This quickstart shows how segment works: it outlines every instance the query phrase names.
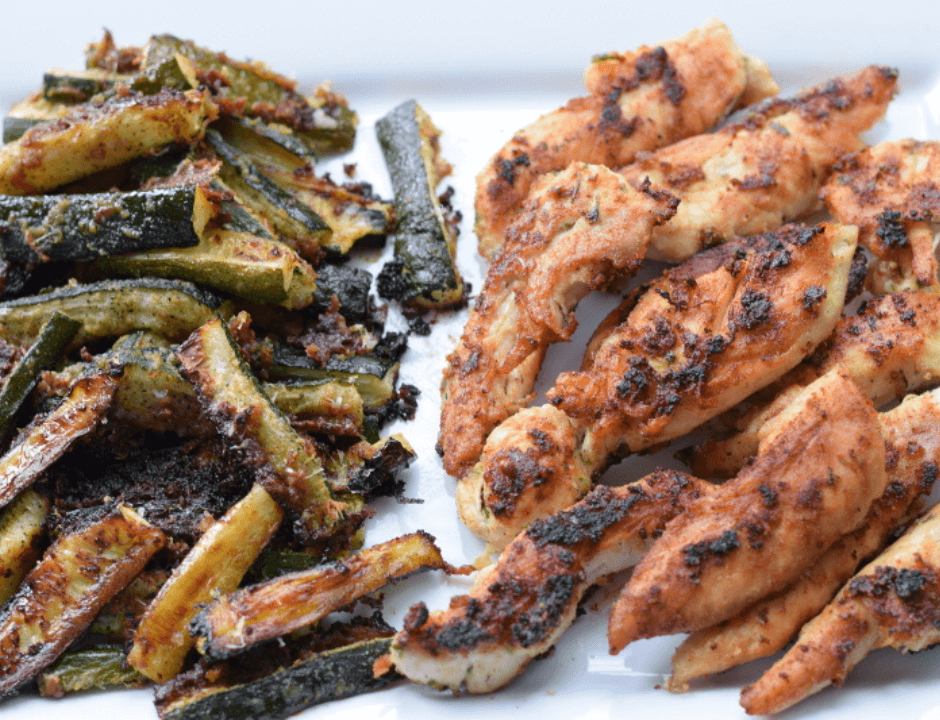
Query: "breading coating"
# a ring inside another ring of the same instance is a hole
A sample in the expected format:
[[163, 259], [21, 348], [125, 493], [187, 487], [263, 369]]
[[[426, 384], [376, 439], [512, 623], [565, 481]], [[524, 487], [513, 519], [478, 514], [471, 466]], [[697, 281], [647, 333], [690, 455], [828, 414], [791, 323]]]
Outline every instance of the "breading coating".
[[606, 54], [595, 59], [585, 73], [585, 83], [591, 95], [571, 100], [566, 106], [545, 115], [521, 130], [491, 159], [477, 177], [476, 226], [480, 252], [486, 258], [493, 256], [503, 241], [503, 233], [514, 218], [537, 178], [548, 172], [561, 171], [574, 161], [618, 167], [633, 161], [637, 152], [652, 150], [710, 129], [736, 108], [775, 94], [779, 89], [763, 62], [742, 54], [724, 23], [714, 20], [678, 39], [653, 48], [644, 46], [632, 52]]
[[439, 443], [447, 473], [460, 477], [477, 461], [489, 431], [528, 402], [548, 343], [569, 339], [577, 325], [573, 314], [578, 302], [592, 290], [632, 275], [644, 259], [652, 229], [674, 215], [676, 202], [670, 195], [644, 189], [634, 190], [623, 178], [604, 167], [575, 163], [561, 173], [550, 173], [539, 180], [518, 218], [508, 228], [506, 240], [491, 265], [457, 347], [448, 358], [442, 381], [442, 411]]
[[481, 571], [468, 594], [452, 598], [449, 609], [430, 613], [423, 603], [413, 606], [392, 645], [391, 656], [397, 670], [413, 681], [459, 692], [484, 693], [498, 689], [520, 674], [532, 659], [548, 651], [574, 620], [578, 605], [586, 590], [602, 576], [622, 570], [636, 563], [670, 519], [685, 509], [693, 500], [715, 490], [711, 485], [679, 472], [659, 470], [637, 482], [618, 488], [599, 486], [571, 508], [535, 522], [506, 548], [497, 563]]
[[835, 542], [861, 525], [873, 501], [884, 493], [886, 485], [885, 448], [876, 413], [870, 402], [844, 373], [833, 371], [811, 385], [775, 420], [753, 464], [672, 521], [634, 571], [633, 576], [612, 610], [608, 636], [612, 653], [617, 653], [633, 640], [681, 632], [691, 632], [731, 618], [755, 602], [788, 586]]
[[822, 208], [817, 195], [832, 166], [845, 154], [861, 150], [865, 145], [859, 135], [870, 128], [883, 116], [896, 88], [897, 70], [871, 66], [850, 77], [837, 78], [788, 100], [773, 99], [748, 110], [744, 117], [711, 134], [694, 136], [649, 155], [639, 155], [634, 163], [619, 171], [635, 186], [649, 179], [652, 184], [678, 196], [681, 202], [676, 216], [654, 232], [649, 256], [679, 262], [706, 247], [738, 237], [764, 232], [790, 221], [801, 219]]
[[924, 497], [932, 491], [940, 465], [940, 389], [918, 396], [910, 396], [898, 407], [879, 416], [882, 432], [888, 444], [887, 461], [888, 483], [884, 493], [872, 505], [861, 527], [838, 541], [785, 590], [752, 606], [730, 620], [692, 633], [677, 649], [672, 659], [673, 671], [668, 686], [671, 691], [685, 691], [689, 681], [697, 677], [718, 673], [749, 661], [770, 655], [784, 648], [803, 624], [819, 613], [861, 564], [874, 557], [894, 535], [922, 511]]
[[916, 652], [940, 642], [940, 505], [936, 505], [898, 540], [851, 579], [824, 611], [803, 628], [793, 647], [756, 682], [742, 690], [741, 704], [749, 714], [773, 714], [785, 709], [831, 684], [841, 685], [848, 673], [871, 651], [885, 646], [905, 652]]
[[937, 241], [932, 224], [940, 220], [940, 142], [907, 139], [880, 143], [841, 161], [820, 194], [831, 214], [839, 221], [857, 225], [860, 229], [859, 242], [874, 254], [877, 261], [870, 274], [869, 283], [875, 293], [928, 288], [934, 291], [940, 290], [935, 252]]

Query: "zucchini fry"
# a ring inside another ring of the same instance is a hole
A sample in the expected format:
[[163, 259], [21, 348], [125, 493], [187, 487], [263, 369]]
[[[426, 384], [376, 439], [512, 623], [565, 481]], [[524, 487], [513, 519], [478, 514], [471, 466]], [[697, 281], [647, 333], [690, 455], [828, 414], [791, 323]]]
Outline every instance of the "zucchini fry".
[[106, 372], [95, 372], [81, 377], [73, 384], [68, 396], [58, 407], [47, 416], [38, 418], [20, 434], [8, 452], [0, 460], [0, 508], [6, 506], [22, 491], [28, 487], [48, 468], [65, 453], [77, 439], [91, 432], [107, 412], [112, 402], [118, 382]]
[[445, 218], [444, 209], [435, 191], [440, 181], [452, 169], [440, 156], [439, 145], [440, 132], [422, 108], [413, 100], [401, 104], [376, 123], [376, 132], [384, 154], [394, 188], [397, 223], [395, 231], [395, 261], [385, 267], [380, 275], [380, 293], [385, 297], [394, 296], [404, 304], [419, 308], [446, 308], [460, 304], [465, 298], [467, 289], [455, 264], [456, 246], [456, 230]]
[[184, 376], [192, 382], [209, 418], [243, 462], [257, 473], [258, 481], [284, 507], [289, 508], [299, 517], [297, 528], [311, 538], [330, 536], [346, 519], [346, 504], [336, 500], [327, 484], [323, 467], [317, 455], [293, 429], [288, 419], [272, 404], [247, 366], [226, 325], [218, 318], [195, 331], [178, 350]]
[[40, 696], [60, 698], [69, 693], [92, 689], [103, 689], [113, 687], [136, 687], [147, 683], [148, 679], [133, 668], [129, 668], [125, 663], [126, 655], [123, 649], [117, 646], [103, 646], [65, 653], [50, 667], [40, 673], [36, 679]]
[[5, 607], [0, 620], [0, 696], [7, 695], [54, 661], [91, 623], [98, 611], [141, 570], [153, 554], [164, 545], [166, 538], [162, 532], [146, 523], [135, 511], [126, 506], [119, 506], [96, 522], [60, 537], [45, 554], [41, 562], [26, 577], [19, 591]]
[[285, 575], [267, 582], [245, 588], [215, 601], [197, 615], [191, 626], [192, 632], [198, 636], [197, 649], [211, 659], [223, 659], [241, 651], [255, 643], [281, 636], [316, 622], [393, 580], [426, 568], [444, 568], [445, 563], [431, 536], [420, 531], [381, 544], [335, 564]]
[[128, 658], [128, 664], [156, 682], [166, 682], [181, 670], [186, 654], [196, 640], [189, 634], [188, 625], [197, 612], [197, 606], [208, 601], [216, 594], [233, 591], [280, 524], [284, 513], [261, 485], [255, 485], [250, 492], [207, 530], [161, 589], [140, 622]]
[[43, 523], [49, 511], [50, 504], [47, 498], [28, 488], [0, 513], [0, 604], [5, 603], [16, 591], [22, 580], [35, 563], [40, 554], [39, 540], [44, 534]]

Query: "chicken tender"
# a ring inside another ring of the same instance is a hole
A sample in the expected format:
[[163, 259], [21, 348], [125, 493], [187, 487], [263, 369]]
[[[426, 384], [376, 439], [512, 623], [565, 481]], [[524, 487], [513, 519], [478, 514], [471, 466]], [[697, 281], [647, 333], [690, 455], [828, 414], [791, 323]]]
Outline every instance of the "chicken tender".
[[940, 221], [940, 143], [906, 139], [881, 143], [841, 161], [830, 179], [822, 189], [821, 196], [832, 215], [841, 222], [854, 224], [860, 227], [859, 243], [870, 250], [877, 259], [869, 278], [872, 291], [877, 293], [928, 288], [940, 292], [937, 260], [935, 253], [937, 242], [933, 224]]
[[537, 521], [508, 546], [496, 564], [482, 571], [468, 594], [453, 598], [448, 610], [429, 613], [423, 603], [413, 607], [393, 642], [391, 656], [397, 670], [411, 680], [459, 692], [484, 693], [498, 689], [520, 674], [531, 660], [547, 651], [575, 619], [578, 604], [587, 589], [604, 575], [625, 569], [636, 563], [667, 522], [696, 499], [715, 490], [713, 486], [681, 473], [661, 470], [619, 489], [599, 486], [570, 509]]
[[899, 399], [906, 393], [918, 392], [936, 384], [940, 375], [940, 299], [936, 295], [920, 292], [899, 292], [871, 299], [861, 307], [857, 315], [841, 318], [832, 334], [812, 355], [777, 382], [766, 387], [755, 397], [715, 420], [736, 430], [728, 437], [708, 440], [693, 453], [691, 469], [696, 476], [708, 478], [726, 478], [734, 476], [757, 451], [762, 427], [785, 407], [811, 382], [836, 367], [843, 368], [878, 408]]
[[726, 26], [715, 20], [677, 40], [652, 48], [644, 46], [630, 53], [610, 53], [596, 58], [584, 75], [590, 95], [573, 100], [522, 129], [493, 157], [477, 178], [476, 225], [480, 254], [490, 259], [504, 240], [504, 231], [516, 216], [536, 179], [547, 172], [561, 171], [574, 161], [618, 167], [633, 161], [637, 151], [652, 150], [710, 129], [736, 108], [775, 94], [779, 89], [764, 64], [741, 53]]
[[608, 636], [612, 653], [617, 653], [634, 640], [681, 632], [690, 632], [727, 620], [754, 603], [788, 586], [834, 543], [860, 526], [873, 503], [886, 489], [885, 448], [876, 413], [870, 402], [844, 373], [833, 371], [809, 386], [799, 398], [777, 417], [752, 466], [674, 519], [638, 565], [611, 613]]
[[861, 564], [879, 553], [893, 536], [923, 510], [923, 498], [931, 492], [940, 466], [940, 389], [930, 393], [908, 397], [900, 406], [878, 417], [887, 445], [887, 470], [889, 481], [885, 491], [873, 504], [860, 528], [837, 542], [784, 591], [756, 604], [728, 621], [691, 633], [679, 647], [673, 657], [673, 672], [668, 686], [671, 691], [685, 691], [691, 679], [720, 672], [752, 660], [770, 655], [784, 648], [803, 624], [820, 612]]
[[749, 714], [773, 714], [785, 709], [831, 684], [841, 684], [848, 673], [872, 650], [888, 646], [904, 652], [915, 652], [940, 642], [940, 504], [936, 506], [896, 542], [852, 578], [823, 612], [803, 628], [793, 647], [756, 682], [742, 690], [741, 704]]
[[607, 334], [586, 371], [562, 374], [548, 396], [552, 404], [522, 411], [494, 430], [484, 447], [481, 461], [457, 484], [458, 511], [467, 526], [496, 547], [501, 547], [534, 519], [567, 508], [612, 461], [682, 435], [791, 369], [832, 330], [841, 309], [857, 233], [852, 226], [825, 225], [814, 228], [792, 226], [748, 240], [716, 247], [663, 274], [638, 297], [626, 301], [633, 306], [625, 321]]
[[538, 182], [522, 213], [509, 228], [506, 241], [491, 266], [459, 342], [445, 366], [442, 383], [442, 408], [439, 444], [447, 473], [461, 477], [478, 459], [489, 431], [528, 402], [549, 342], [569, 339], [577, 324], [572, 313], [580, 300], [590, 291], [633, 274], [644, 259], [652, 228], [673, 216], [677, 202], [668, 194], [633, 188], [607, 168], [576, 163], [560, 173], [547, 174]]
[[635, 186], [647, 180], [681, 198], [677, 216], [654, 232], [650, 250], [650, 258], [683, 261], [703, 248], [738, 237], [763, 232], [790, 221], [802, 219], [822, 208], [818, 194], [833, 165], [844, 155], [866, 147], [859, 135], [870, 128], [883, 116], [896, 88], [897, 71], [887, 68], [871, 66], [850, 77], [836, 79], [788, 100], [770, 100], [747, 111], [745, 116], [714, 133], [694, 136], [649, 155], [640, 155], [635, 162], [620, 171]]

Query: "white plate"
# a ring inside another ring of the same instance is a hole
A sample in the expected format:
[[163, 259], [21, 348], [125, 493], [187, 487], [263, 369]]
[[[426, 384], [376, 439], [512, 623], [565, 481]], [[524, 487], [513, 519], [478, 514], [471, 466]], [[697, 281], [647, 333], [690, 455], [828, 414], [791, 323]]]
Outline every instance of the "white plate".
[[[0, 102], [6, 107], [36, 87], [44, 68], [78, 66], [84, 43], [98, 38], [104, 25], [112, 30], [119, 44], [142, 43], [151, 32], [171, 32], [238, 57], [260, 57], [277, 70], [297, 76], [306, 87], [330, 77], [364, 119], [354, 153], [322, 166], [341, 179], [343, 163], [357, 162], [358, 178], [372, 182], [384, 197], [392, 194], [373, 130], [374, 119], [404, 99], [417, 98], [444, 132], [442, 154], [456, 166], [451, 182], [464, 217], [459, 252], [460, 268], [477, 289], [484, 269], [476, 254], [471, 225], [475, 174], [513, 131], [581, 92], [581, 72], [593, 53], [677, 37], [714, 14], [726, 20], [744, 50], [766, 60], [788, 92], [876, 62], [901, 68], [900, 94], [869, 141], [910, 136], [921, 139], [940, 138], [940, 56], [934, 51], [940, 8], [922, 3], [723, 2], [706, 9], [693, 2], [633, 4], [594, 0], [513, 4], [489, 0], [471, 4], [362, 2], [350, 5], [279, 2], [264, 14], [261, 3], [229, 2], [221, 9], [176, 1], [134, 7], [113, 1], [94, 4], [54, 3], [3, 10], [4, 43], [0, 43]], [[299, 716], [305, 718], [515, 717], [517, 713], [571, 718], [656, 717], [743, 718], [737, 699], [740, 687], [758, 677], [770, 660], [739, 668], [677, 696], [658, 688], [669, 671], [669, 659], [679, 637], [634, 643], [616, 658], [607, 655], [605, 594], [600, 593], [547, 659], [536, 661], [512, 686], [492, 695], [460, 698], [409, 685], [314, 708]], [[454, 510], [454, 481], [445, 474], [434, 451], [439, 403], [437, 392], [443, 361], [461, 332], [464, 312], [441, 317], [430, 338], [412, 338], [401, 379], [420, 387], [419, 417], [398, 427], [416, 447], [420, 458], [408, 473], [406, 495], [425, 501], [417, 505], [382, 501], [367, 529], [369, 545], [420, 528], [435, 534], [449, 563], [471, 562], [484, 546], [458, 523]], [[802, 703], [786, 717], [863, 718], [899, 714], [911, 718], [940, 718], [935, 651], [911, 657], [880, 650], [860, 665], [840, 690], [828, 690]], [[57, 716], [95, 720], [105, 717], [153, 718], [150, 692], [90, 693], [56, 702], [24, 696], [5, 701], [1, 709], [9, 720]], [[466, 589], [470, 580], [431, 573], [398, 584], [386, 594], [385, 619], [398, 627], [407, 608], [419, 599], [435, 610]], [[551, 350], [541, 382], [546, 387], [558, 369], [577, 366], [585, 337], [615, 298], [597, 295], [581, 305], [581, 329], [571, 345]], [[623, 463], [610, 473], [617, 482], [640, 478], [656, 462], [673, 462], [667, 454]], [[389, 328], [404, 327], [399, 317], [392, 317]]]

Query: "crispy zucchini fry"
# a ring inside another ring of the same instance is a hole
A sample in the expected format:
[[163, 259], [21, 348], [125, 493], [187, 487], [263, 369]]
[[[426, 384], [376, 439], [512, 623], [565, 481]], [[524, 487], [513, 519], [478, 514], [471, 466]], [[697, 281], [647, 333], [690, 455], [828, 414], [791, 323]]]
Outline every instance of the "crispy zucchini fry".
[[15, 593], [23, 578], [33, 566], [40, 555], [40, 547], [39, 542], [44, 533], [43, 523], [51, 507], [48, 499], [31, 489], [23, 492], [10, 504], [0, 512], [0, 604], [4, 603]]
[[208, 602], [215, 594], [233, 591], [282, 521], [283, 512], [261, 485], [255, 485], [246, 497], [237, 503], [207, 530], [161, 589], [140, 622], [127, 662], [146, 676], [158, 682], [166, 682], [181, 670], [186, 654], [196, 641], [188, 630], [189, 623], [198, 611], [198, 604]]
[[185, 92], [165, 91], [153, 96], [132, 95], [105, 103], [78, 106], [59, 119], [30, 129], [18, 140], [0, 147], [0, 193], [11, 195], [37, 194], [48, 191], [101, 170], [112, 168], [173, 143], [187, 143], [201, 136], [207, 123], [215, 117], [216, 109], [204, 93], [197, 91]]
[[391, 581], [423, 569], [445, 567], [445, 563], [431, 536], [419, 531], [375, 546], [334, 564], [282, 576], [264, 583], [248, 587], [214, 601], [197, 615], [191, 626], [192, 632], [198, 636], [197, 647], [207, 658], [222, 659], [241, 651], [255, 643], [281, 636], [316, 622]]
[[121, 505], [93, 524], [61, 536], [47, 551], [38, 566], [31, 570], [17, 594], [5, 607], [0, 619], [0, 696], [7, 695], [55, 660], [91, 623], [98, 611], [141, 570], [153, 554], [164, 545], [166, 538], [161, 531], [150, 526], [130, 508]]

